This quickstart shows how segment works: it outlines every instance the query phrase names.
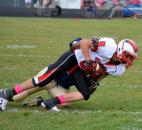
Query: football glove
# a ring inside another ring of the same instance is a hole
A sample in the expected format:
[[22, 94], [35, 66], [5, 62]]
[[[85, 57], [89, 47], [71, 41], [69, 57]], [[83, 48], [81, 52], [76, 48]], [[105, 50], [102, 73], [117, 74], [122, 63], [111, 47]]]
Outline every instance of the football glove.
[[82, 69], [87, 73], [91, 73], [95, 71], [97, 71], [95, 70], [99, 68], [97, 68], [98, 66], [98, 65], [96, 61], [89, 60], [85, 60], [81, 62], [80, 61], [80, 65], [81, 69]]

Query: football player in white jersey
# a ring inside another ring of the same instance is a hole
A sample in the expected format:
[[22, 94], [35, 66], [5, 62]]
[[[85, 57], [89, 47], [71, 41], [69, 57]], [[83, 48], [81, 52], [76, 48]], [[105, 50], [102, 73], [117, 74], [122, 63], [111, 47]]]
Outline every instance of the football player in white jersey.
[[1, 110], [5, 110], [5, 105], [6, 107], [7, 102], [12, 100], [14, 96], [19, 94], [26, 90], [31, 89], [35, 87], [42, 87], [46, 85], [56, 78], [59, 75], [63, 72], [67, 72], [71, 76], [71, 80], [78, 90], [78, 92], [73, 92], [68, 94], [57, 96], [54, 98], [47, 100], [44, 101], [40, 104], [43, 106], [47, 109], [50, 109], [58, 104], [61, 104], [74, 101], [81, 100], [88, 100], [90, 96], [91, 93], [90, 88], [94, 88], [91, 86], [94, 86], [95, 82], [93, 82], [97, 79], [98, 81], [103, 78], [101, 75], [114, 75], [120, 75], [124, 73], [125, 69], [132, 65], [134, 61], [137, 56], [137, 47], [136, 43], [129, 39], [122, 40], [117, 46], [115, 42], [112, 38], [91, 39], [83, 39], [79, 38], [74, 40], [70, 43], [70, 48], [72, 49], [68, 51], [63, 54], [55, 63], [50, 65], [42, 75], [36, 76], [22, 83], [17, 85], [12, 89], [2, 89], [0, 93], [0, 108]]
[[[137, 46], [135, 42], [129, 39], [126, 39], [122, 40], [117, 46], [114, 40], [109, 38], [101, 38], [97, 43], [97, 48], [94, 48], [92, 42], [92, 41], [86, 39], [86, 40], [82, 39], [79, 43], [74, 42], [74, 43], [76, 47], [72, 47], [74, 48], [78, 48], [74, 50], [78, 63], [79, 66], [86, 72], [87, 72], [90, 77], [94, 77], [94, 79], [97, 75], [97, 70], [98, 70], [100, 66], [98, 66], [98, 64], [104, 67], [104, 72], [105, 70], [107, 74], [112, 75], [122, 75], [125, 71], [125, 69], [129, 67], [134, 64], [133, 63], [137, 56], [138, 47]], [[41, 103], [41, 106], [45, 107], [46, 109], [50, 109], [57, 105], [58, 104], [66, 103], [81, 100], [87, 100], [83, 94], [78, 91], [78, 92], [71, 93], [67, 94], [57, 97], [51, 99], [45, 100]], [[93, 71], [95, 71], [96, 73], [89, 73]]]

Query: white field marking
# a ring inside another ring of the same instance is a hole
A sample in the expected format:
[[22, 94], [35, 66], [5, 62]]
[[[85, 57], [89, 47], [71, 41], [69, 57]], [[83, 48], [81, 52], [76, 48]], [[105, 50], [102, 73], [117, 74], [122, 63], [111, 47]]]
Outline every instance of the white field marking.
[[18, 45], [14, 44], [16, 45], [7, 45], [6, 48], [14, 49], [25, 48], [23, 49], [30, 48], [34, 48], [38, 46], [32, 45]]
[[34, 58], [32, 57], [36, 58], [34, 57], [39, 58], [50, 58], [50, 56], [48, 55], [35, 55], [37, 56], [30, 54], [29, 55], [27, 54], [28, 55], [22, 54], [18, 54], [20, 55], [14, 54], [1, 54], [0, 56], [3, 57], [29, 57]]
[[[84, 112], [84, 114], [89, 113], [104, 113], [104, 112], [100, 110], [99, 111], [91, 110], [82, 111], [84, 110], [80, 111], [81, 110], [73, 110], [72, 113], [79, 113], [83, 114]], [[135, 112], [129, 111], [127, 112], [123, 111], [120, 111], [116, 112], [116, 113], [124, 115], [126, 114], [131, 115], [135, 115], [133, 116], [138, 115], [142, 115], [142, 112]], [[113, 112], [108, 112], [111, 113], [115, 113]]]
[[128, 111], [127, 113], [130, 115], [142, 115], [142, 112], [136, 112]]
[[117, 127], [118, 129], [123, 130], [142, 130], [142, 128], [132, 127], [128, 127], [130, 126], [126, 127]]
[[142, 122], [142, 118], [137, 118], [139, 119], [135, 119], [136, 122]]
[[31, 68], [27, 69], [21, 68], [9, 67], [0, 67], [0, 70], [18, 70], [25, 71], [26, 69], [26, 71], [30, 69], [31, 70], [36, 70], [36, 71], [40, 69], [33, 67], [35, 68]]
[[[66, 109], [65, 111], [63, 108], [61, 112], [68, 113], [72, 114], [70, 113], [77, 114], [75, 113], [82, 114], [98, 114], [107, 113], [105, 111], [97, 110], [99, 111], [91, 110], [74, 110], [70, 111], [72, 110], [68, 110]], [[141, 117], [142, 113], [142, 112], [137, 112], [139, 111], [135, 112], [129, 111], [128, 112], [124, 111], [116, 111], [117, 114], [124, 115], [129, 115], [133, 116], [140, 115]], [[17, 108], [11, 108], [13, 109], [8, 109], [5, 111], [14, 112], [20, 112], [24, 111]], [[36, 113], [40, 112], [44, 112], [45, 110], [44, 108], [44, 111], [40, 110], [33, 109], [29, 109], [25, 111], [32, 112], [38, 112]], [[108, 114], [112, 114], [116, 112], [112, 111], [114, 112], [109, 111], [109, 113], [107, 110]], [[138, 120], [136, 121], [142, 121], [142, 119]]]
[[[13, 109], [8, 109], [5, 111], [12, 112], [20, 112], [24, 111], [16, 108], [11, 108]], [[38, 113], [42, 111], [37, 110], [33, 109], [35, 110], [31, 109], [33, 110], [26, 110], [27, 113], [27, 111], [29, 112], [33, 112], [36, 113], [34, 112]]]
[[140, 84], [130, 85], [132, 84], [128, 85], [129, 90], [130, 89], [141, 88], [142, 88], [142, 86]]
[[[88, 110], [85, 111], [81, 110], [73, 110], [72, 113], [87, 114], [92, 113], [103, 113], [103, 111], [99, 110], [100, 111]], [[62, 110], [62, 111], [66, 112], [70, 112], [68, 110], [64, 110], [66, 111]]]
[[[102, 111], [98, 111], [88, 110], [85, 111], [81, 110], [74, 110], [72, 111], [64, 110], [62, 108], [61, 112], [68, 113], [76, 113], [83, 114], [96, 113], [104, 113]], [[11, 108], [13, 109], [8, 109], [5, 111], [12, 112], [20, 112], [24, 111], [16, 108]], [[27, 110], [25, 111], [32, 112], [38, 112], [36, 113], [41, 112], [43, 111], [41, 110], [42, 111], [38, 110], [33, 109], [35, 110], [32, 109], [31, 110]], [[50, 110], [46, 110], [49, 111], [50, 113]]]

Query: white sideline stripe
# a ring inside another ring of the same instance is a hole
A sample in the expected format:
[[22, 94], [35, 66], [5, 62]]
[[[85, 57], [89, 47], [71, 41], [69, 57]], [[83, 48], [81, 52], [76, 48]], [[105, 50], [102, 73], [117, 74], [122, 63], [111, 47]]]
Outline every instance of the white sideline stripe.
[[127, 126], [129, 127], [117, 127], [118, 129], [123, 130], [142, 130], [142, 128], [133, 127]]
[[137, 122], [142, 122], [142, 119], [140, 118], [134, 120]]
[[[84, 114], [90, 114], [88, 113], [94, 114], [101, 113], [105, 113], [105, 111], [104, 111], [98, 110], [100, 111], [90, 110], [85, 110], [87, 111], [79, 110], [75, 110], [71, 111], [65, 110], [62, 109], [62, 112], [68, 113], [72, 113], [77, 114], [75, 113]], [[137, 112], [127, 111], [129, 112], [121, 111], [116, 111], [116, 113], [117, 114], [125, 115], [128, 114], [134, 116], [138, 115], [142, 115], [142, 112], [136, 111]], [[15, 108], [11, 108], [13, 109], [7, 109], [7, 111], [12, 112], [23, 112], [23, 108], [22, 110]], [[34, 112], [38, 112], [36, 113], [40, 112], [40, 113], [45, 111], [32, 109], [30, 110], [26, 110], [24, 111]], [[115, 113], [115, 112], [110, 112], [106, 111], [107, 112], [109, 113], [107, 114], [111, 114]], [[136, 121], [142, 121], [142, 119], [138, 120]]]
[[14, 49], [25, 48], [23, 49], [30, 48], [34, 48], [38, 46], [32, 45], [18, 45], [14, 44], [16, 45], [7, 45], [6, 48]]
[[[13, 109], [8, 109], [5, 111], [12, 112], [23, 112], [23, 110], [22, 110], [15, 108], [11, 108]], [[25, 111], [32, 112], [38, 112], [36, 113], [40, 112], [41, 114], [41, 111], [37, 110], [25, 110]]]
[[27, 70], [25, 71], [30, 70], [40, 70], [37, 68], [38, 69], [34, 68], [35, 69], [31, 68], [27, 69], [21, 68], [7, 67], [0, 67], [0, 70], [23, 70], [23, 71]]
[[[105, 113], [102, 111], [95, 111], [91, 110], [85, 111], [74, 110], [74, 111], [71, 112], [74, 113], [85, 113], [83, 114], [88, 113]], [[142, 115], [142, 112], [134, 112], [130, 111], [126, 112], [122, 111], [115, 112], [118, 114], [123, 114], [136, 115]], [[107, 112], [110, 113], [115, 113], [113, 112]]]
[[133, 85], [129, 84], [128, 87], [129, 89], [142, 88], [142, 86], [139, 84], [135, 84]]
[[50, 58], [50, 56], [48, 55], [35, 55], [37, 56], [33, 55], [29, 54], [31, 55], [26, 54], [28, 55], [22, 54], [18, 55], [14, 54], [1, 54], [0, 56], [3, 57], [30, 57], [34, 58], [32, 57], [36, 58], [34, 57], [41, 58]]

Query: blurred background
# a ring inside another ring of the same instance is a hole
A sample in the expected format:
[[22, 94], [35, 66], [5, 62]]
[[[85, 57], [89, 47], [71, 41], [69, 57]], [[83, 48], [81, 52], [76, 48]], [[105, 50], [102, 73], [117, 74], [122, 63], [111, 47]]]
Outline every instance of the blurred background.
[[142, 14], [142, 0], [0, 0], [0, 16], [27, 16], [56, 17], [74, 17], [93, 18], [106, 18], [110, 19], [113, 17], [129, 17], [140, 18]]

